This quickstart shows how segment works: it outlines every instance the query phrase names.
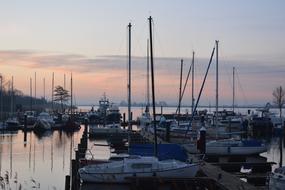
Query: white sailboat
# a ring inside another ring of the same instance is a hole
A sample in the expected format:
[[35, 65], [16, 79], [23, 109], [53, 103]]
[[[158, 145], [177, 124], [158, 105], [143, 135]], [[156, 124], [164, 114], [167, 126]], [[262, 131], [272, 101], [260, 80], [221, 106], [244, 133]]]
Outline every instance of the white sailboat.
[[175, 178], [184, 177], [194, 177], [199, 169], [199, 164], [190, 164], [183, 162], [175, 160], [168, 160], [160, 161], [155, 157], [137, 156], [125, 158], [121, 161], [114, 161], [110, 163], [88, 165], [80, 169], [79, 170], [80, 178], [85, 182], [91, 182], [122, 183], [127, 183], [127, 177], [131, 177], [135, 176], [140, 177], [148, 177], [152, 176], [163, 177], [171, 177]]
[[[255, 140], [240, 140], [230, 139], [227, 139], [223, 140], [216, 140], [210, 141], [206, 143], [206, 149], [205, 154], [210, 155], [257, 155], [259, 154], [267, 151], [267, 146], [263, 143], [259, 141]], [[190, 153], [195, 154], [199, 153], [199, 149], [197, 148], [197, 144], [188, 144], [184, 146], [187, 150]]]
[[[164, 177], [178, 178], [185, 177], [194, 177], [199, 169], [199, 164], [195, 164], [182, 162], [177, 160], [166, 160], [160, 161], [157, 157], [157, 146], [155, 116], [155, 104], [154, 87], [152, 47], [152, 31], [151, 27], [152, 23], [152, 19], [150, 16], [149, 20], [150, 24], [150, 36], [151, 58], [152, 80], [153, 109], [154, 127], [154, 134], [155, 138], [154, 143], [154, 156], [149, 157], [147, 156], [133, 156], [127, 157], [120, 161], [114, 161], [109, 163], [99, 164], [94, 164], [88, 165], [78, 170], [81, 180], [84, 182], [89, 182], [112, 183], [126, 183], [128, 182], [127, 178], [132, 176], [143, 177], [149, 177], [153, 176]], [[129, 23], [129, 33], [130, 31], [130, 25]]]
[[146, 91], [147, 92], [146, 97], [147, 101], [145, 110], [144, 111], [141, 116], [139, 116], [137, 120], [138, 120], [139, 124], [140, 127], [145, 126], [146, 126], [150, 125], [152, 120], [151, 117], [149, 110], [150, 102], [149, 84], [149, 40], [147, 40], [147, 75], [146, 80], [147, 78]]

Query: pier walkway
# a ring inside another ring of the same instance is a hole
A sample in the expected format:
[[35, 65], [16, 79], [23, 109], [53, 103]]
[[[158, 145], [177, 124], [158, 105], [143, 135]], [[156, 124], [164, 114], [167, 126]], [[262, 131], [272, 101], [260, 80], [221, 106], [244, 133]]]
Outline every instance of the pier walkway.
[[[209, 178], [216, 180], [216, 183], [219, 189], [230, 190], [253, 190], [264, 189], [261, 187], [257, 187], [243, 181], [239, 178], [229, 173], [224, 171], [218, 167], [206, 162], [203, 162], [200, 169], [202, 174]], [[154, 140], [154, 135], [150, 133], [143, 130], [141, 130], [140, 134], [151, 142], [155, 141]], [[187, 154], [189, 158], [193, 158], [194, 161], [198, 161], [197, 157], [191, 154]], [[157, 142], [160, 143], [169, 143], [160, 138], [157, 138]], [[187, 148], [184, 147], [186, 150], [187, 152]]]

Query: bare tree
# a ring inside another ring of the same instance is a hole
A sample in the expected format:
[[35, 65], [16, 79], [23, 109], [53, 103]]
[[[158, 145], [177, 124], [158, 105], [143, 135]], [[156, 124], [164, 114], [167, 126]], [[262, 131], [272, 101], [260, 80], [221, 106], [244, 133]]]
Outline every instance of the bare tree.
[[285, 103], [285, 92], [281, 86], [279, 87], [277, 87], [273, 92], [273, 102], [279, 109], [280, 115], [280, 119], [282, 115], [282, 108]]
[[70, 96], [68, 91], [61, 86], [56, 86], [54, 90], [54, 97], [55, 97], [54, 101], [57, 101], [61, 103], [61, 109], [63, 112], [63, 102], [64, 102], [68, 101]]

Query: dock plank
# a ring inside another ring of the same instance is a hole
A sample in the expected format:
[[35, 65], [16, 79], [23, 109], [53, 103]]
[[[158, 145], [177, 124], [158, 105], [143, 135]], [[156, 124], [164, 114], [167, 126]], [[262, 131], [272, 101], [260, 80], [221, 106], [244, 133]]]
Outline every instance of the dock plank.
[[206, 162], [204, 162], [201, 167], [202, 172], [208, 177], [210, 177], [217, 180], [221, 186], [225, 189], [236, 190], [257, 190], [258, 188], [245, 182], [234, 176], [222, 170], [218, 167], [212, 165]]

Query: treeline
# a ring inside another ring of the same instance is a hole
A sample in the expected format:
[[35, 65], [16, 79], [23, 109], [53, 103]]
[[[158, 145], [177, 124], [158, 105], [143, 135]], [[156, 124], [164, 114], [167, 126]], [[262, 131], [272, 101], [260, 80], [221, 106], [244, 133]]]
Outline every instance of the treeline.
[[[45, 98], [41, 97], [42, 98], [37, 98], [26, 95], [21, 91], [15, 88], [13, 88], [12, 80], [6, 81], [4, 79], [0, 72], [0, 120], [4, 119], [8, 117], [12, 114], [16, 115], [18, 113], [31, 110], [32, 111], [40, 112], [45, 110], [46, 111], [53, 111], [57, 112], [58, 110], [62, 110], [62, 105], [56, 102], [52, 103], [51, 101], [47, 101]], [[63, 107], [65, 108], [69, 108], [69, 105], [64, 104]]]
[[48, 108], [50, 106], [50, 102], [48, 102], [43, 98], [36, 98], [25, 95], [20, 91], [16, 89], [12, 90], [7, 90], [3, 88], [4, 89], [0, 90], [0, 106], [2, 111], [5, 112], [20, 112], [28, 110], [36, 110]]

